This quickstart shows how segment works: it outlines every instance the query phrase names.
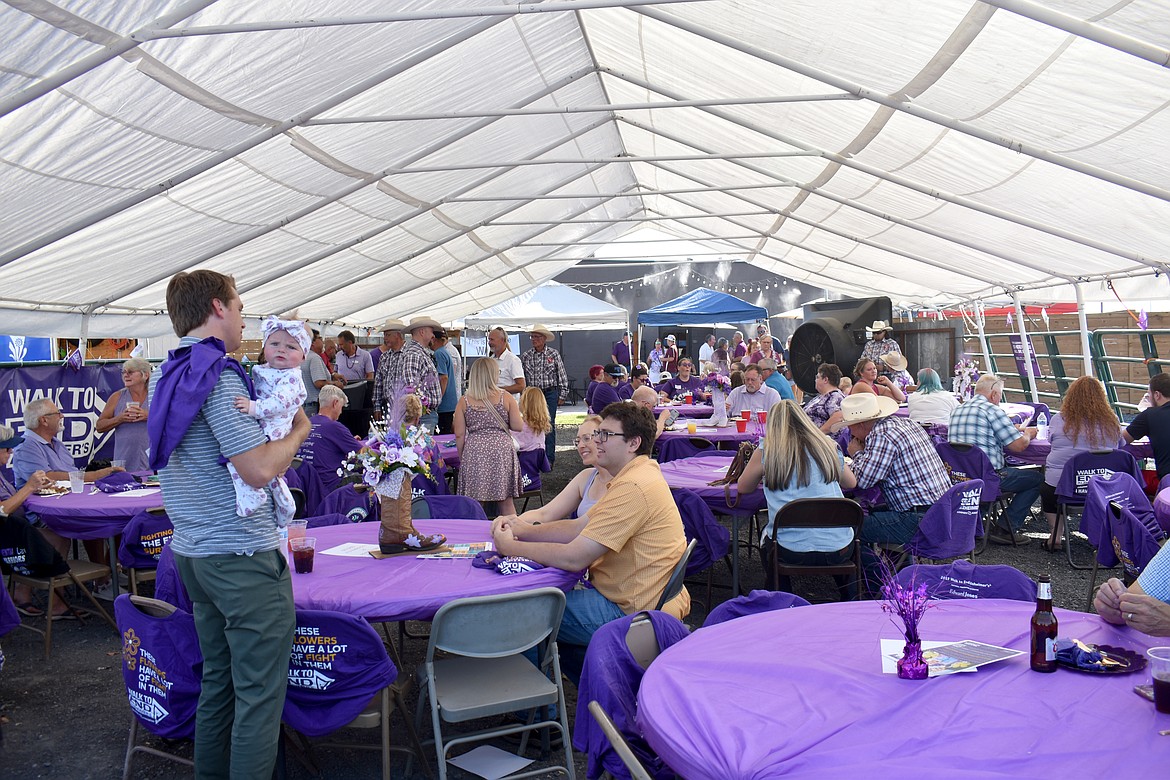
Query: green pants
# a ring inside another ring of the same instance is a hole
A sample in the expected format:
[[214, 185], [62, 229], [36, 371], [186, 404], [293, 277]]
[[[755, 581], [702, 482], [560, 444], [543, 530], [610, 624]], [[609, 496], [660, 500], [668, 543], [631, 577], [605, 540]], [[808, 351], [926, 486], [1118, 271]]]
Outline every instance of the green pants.
[[201, 691], [196, 718], [195, 761], [196, 778], [230, 778], [242, 780], [266, 780], [271, 777], [276, 758], [295, 620], [289, 569], [282, 549], [248, 555], [224, 555], [196, 558], [174, 555], [177, 569], [190, 597], [204, 665]]

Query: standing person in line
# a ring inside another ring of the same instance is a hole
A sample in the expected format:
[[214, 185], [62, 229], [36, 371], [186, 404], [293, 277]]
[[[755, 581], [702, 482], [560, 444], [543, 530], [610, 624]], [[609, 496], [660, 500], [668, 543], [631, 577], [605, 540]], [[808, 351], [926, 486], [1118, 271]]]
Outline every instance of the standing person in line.
[[526, 386], [526, 382], [521, 361], [509, 348], [507, 332], [501, 327], [496, 327], [489, 332], [487, 338], [490, 354], [495, 360], [499, 368], [499, 374], [496, 385], [513, 396], [514, 400], [518, 401], [520, 395]]
[[680, 352], [677, 346], [677, 339], [673, 334], [669, 334], [666, 338], [666, 345], [664, 355], [664, 370], [674, 376], [678, 371], [678, 367], [680, 356]]
[[714, 361], [714, 357], [716, 341], [716, 336], [713, 334], [709, 334], [704, 344], [699, 349], [698, 358], [700, 366], [705, 366], [706, 363]]
[[123, 364], [121, 374], [124, 387], [112, 393], [94, 427], [99, 434], [114, 429], [114, 459], [124, 461], [125, 468], [130, 471], [147, 471], [147, 449], [149, 445], [146, 424], [149, 412], [148, 384], [152, 369], [148, 361], [142, 358], [132, 358]]
[[632, 353], [630, 344], [631, 332], [627, 330], [623, 334], [620, 340], [614, 343], [610, 362], [624, 366], [628, 372], [632, 367]]
[[452, 358], [452, 350], [448, 348], [448, 339], [445, 329], [435, 329], [429, 345], [434, 354], [434, 359], [442, 386], [442, 391], [437, 410], [437, 434], [453, 434], [453, 423], [454, 411], [461, 394], [461, 364]]
[[748, 348], [744, 341], [743, 333], [737, 330], [733, 334], [731, 346], [731, 357], [732, 363], [746, 358], [748, 354]]
[[728, 342], [726, 338], [720, 338], [717, 343], [712, 355], [711, 361], [715, 366], [717, 372], [727, 377], [730, 373], [730, 354]]
[[650, 376], [650, 383], [656, 384], [662, 381], [660, 377], [665, 363], [665, 352], [661, 339], [656, 339], [654, 343], [654, 347], [648, 356]]
[[563, 360], [558, 351], [546, 345], [556, 337], [545, 326], [538, 324], [531, 329], [530, 336], [532, 347], [520, 356], [527, 387], [539, 390], [545, 401], [550, 425], [545, 430], [544, 448], [550, 464], [555, 462], [556, 441], [555, 422], [559, 402], [568, 396], [569, 382]]
[[307, 392], [306, 401], [304, 405], [306, 415], [311, 417], [319, 411], [319, 398], [320, 390], [327, 385], [344, 387], [344, 381], [334, 381], [320, 353], [323, 345], [323, 341], [319, 331], [313, 328], [310, 351], [306, 354], [305, 359], [301, 366], [303, 381]]
[[861, 357], [873, 361], [877, 367], [878, 373], [886, 377], [893, 373], [893, 369], [886, 365], [883, 359], [886, 355], [895, 354], [901, 354], [900, 345], [890, 336], [891, 328], [887, 321], [875, 320], [867, 330], [871, 332], [871, 338], [864, 344]]
[[159, 468], [164, 502], [175, 529], [170, 545], [179, 575], [193, 603], [193, 613], [204, 662], [201, 693], [197, 710], [194, 757], [196, 778], [269, 778], [275, 765], [295, 617], [288, 566], [270, 501], [248, 517], [237, 516], [232, 478], [221, 458], [226, 458], [251, 486], [262, 489], [286, 469], [311, 428], [308, 419], [298, 409], [289, 436], [268, 442], [258, 422], [234, 408], [235, 397], [254, 394], [241, 367], [224, 353], [239, 350], [244, 326], [241, 301], [232, 278], [209, 270], [179, 273], [169, 282], [165, 303], [180, 343], [151, 379], [152, 413], [149, 422], [152, 467]]
[[456, 442], [461, 461], [458, 477], [458, 493], [488, 505], [495, 504], [496, 514], [515, 515], [514, 499], [522, 493], [521, 471], [512, 433], [521, 431], [523, 423], [517, 402], [511, 394], [496, 386], [499, 368], [494, 358], [482, 357], [472, 364], [467, 391], [457, 405], [454, 421]]

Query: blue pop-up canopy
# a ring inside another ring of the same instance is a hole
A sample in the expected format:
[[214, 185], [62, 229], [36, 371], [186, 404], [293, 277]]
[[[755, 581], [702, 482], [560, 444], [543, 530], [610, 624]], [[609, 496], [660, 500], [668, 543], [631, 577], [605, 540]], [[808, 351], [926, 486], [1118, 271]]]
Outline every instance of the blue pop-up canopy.
[[753, 305], [732, 295], [707, 288], [698, 288], [670, 301], [639, 313], [637, 319], [638, 326], [677, 326], [723, 323], [736, 324], [768, 319], [768, 314], [765, 308]]

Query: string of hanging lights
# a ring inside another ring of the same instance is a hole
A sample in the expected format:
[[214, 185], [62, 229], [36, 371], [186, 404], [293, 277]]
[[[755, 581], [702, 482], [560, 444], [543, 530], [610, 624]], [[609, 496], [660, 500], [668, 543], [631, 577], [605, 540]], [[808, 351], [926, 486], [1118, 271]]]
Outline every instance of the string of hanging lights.
[[788, 280], [781, 278], [769, 281], [739, 282], [730, 283], [701, 274], [689, 267], [682, 267], [665, 270], [632, 278], [609, 282], [565, 283], [570, 287], [590, 294], [594, 293], [619, 292], [652, 285], [654, 279], [672, 274], [677, 274], [682, 282], [693, 281], [711, 289], [732, 294], [759, 293], [774, 289], [779, 290], [788, 286]]

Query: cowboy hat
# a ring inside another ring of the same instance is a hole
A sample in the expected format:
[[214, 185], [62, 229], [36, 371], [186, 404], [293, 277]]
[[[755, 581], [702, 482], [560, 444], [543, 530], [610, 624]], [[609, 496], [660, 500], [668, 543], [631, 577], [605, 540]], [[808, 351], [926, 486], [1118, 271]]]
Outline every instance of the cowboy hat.
[[554, 334], [545, 326], [541, 324], [536, 324], [529, 331], [530, 335], [542, 335], [546, 340], [551, 341], [555, 339]]
[[426, 327], [430, 327], [432, 330], [437, 329], [442, 329], [442, 324], [430, 317], [424, 316], [412, 318], [407, 326], [403, 330], [414, 332], [415, 329]]
[[889, 353], [881, 358], [882, 362], [893, 371], [902, 371], [906, 369], [908, 365], [908, 361], [906, 357], [899, 353]]
[[897, 402], [890, 398], [870, 393], [861, 393], [848, 396], [841, 403], [842, 420], [832, 426], [831, 431], [835, 433], [841, 429], [856, 423], [862, 423], [887, 417], [895, 413], [899, 406]]
[[399, 332], [403, 331], [406, 326], [400, 319], [392, 318], [385, 321], [378, 329], [379, 332], [387, 332], [394, 331]]
[[875, 320], [871, 326], [867, 330], [874, 332], [887, 332], [891, 330], [891, 328], [888, 322], [881, 320]]

